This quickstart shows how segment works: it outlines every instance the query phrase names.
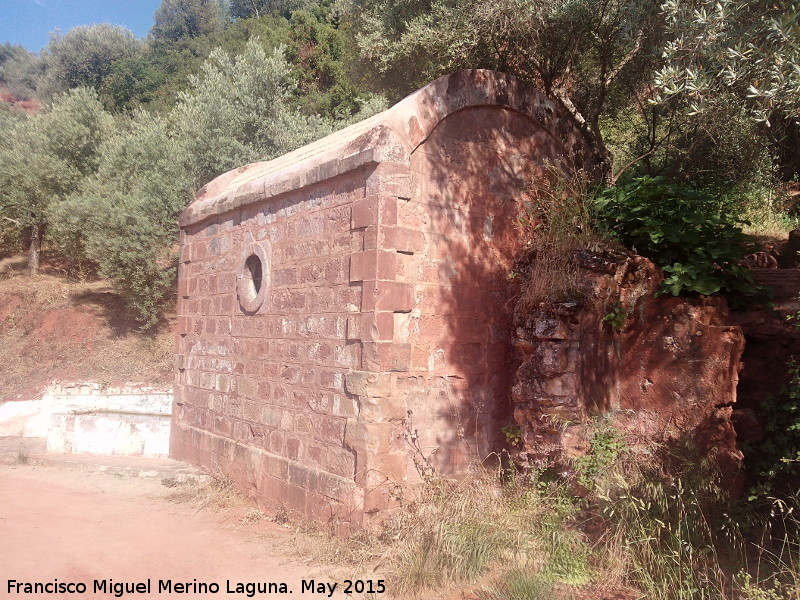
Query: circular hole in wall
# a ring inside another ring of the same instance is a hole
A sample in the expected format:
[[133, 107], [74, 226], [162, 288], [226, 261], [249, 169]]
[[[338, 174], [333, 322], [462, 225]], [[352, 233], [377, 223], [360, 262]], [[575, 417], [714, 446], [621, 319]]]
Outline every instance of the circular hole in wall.
[[265, 247], [258, 243], [250, 243], [243, 249], [242, 260], [237, 279], [237, 294], [240, 306], [245, 313], [253, 313], [259, 310], [264, 302], [269, 285], [270, 267], [270, 258], [269, 247]]
[[257, 296], [260, 291], [262, 285], [263, 267], [261, 259], [256, 254], [252, 254], [245, 260], [245, 269], [244, 273], [249, 294], [254, 298]]

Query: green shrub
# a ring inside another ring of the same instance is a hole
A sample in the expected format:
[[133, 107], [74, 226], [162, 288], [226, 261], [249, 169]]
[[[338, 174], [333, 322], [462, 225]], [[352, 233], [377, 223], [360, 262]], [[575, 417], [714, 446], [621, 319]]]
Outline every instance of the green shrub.
[[495, 583], [485, 589], [478, 592], [478, 599], [483, 600], [551, 600], [557, 597], [554, 584], [540, 573], [534, 570], [522, 568], [518, 568], [504, 574], [502, 580]]
[[748, 269], [739, 265], [739, 261], [751, 250], [751, 239], [743, 233], [741, 226], [745, 223], [734, 215], [724, 212], [719, 203], [704, 193], [667, 182], [663, 177], [643, 176], [623, 185], [602, 190], [597, 197], [598, 218], [619, 241], [657, 263], [668, 274], [660, 293], [669, 293], [675, 296], [685, 293], [708, 295], [720, 293], [739, 305], [763, 298], [764, 290], [755, 283]]
[[764, 435], [763, 441], [755, 443], [751, 442], [743, 444], [748, 472], [756, 483], [750, 493], [750, 500], [775, 494], [783, 495], [797, 489], [797, 485], [800, 480], [800, 364], [793, 359], [790, 363], [791, 381], [781, 392], [777, 398], [771, 396], [759, 405], [759, 414]]

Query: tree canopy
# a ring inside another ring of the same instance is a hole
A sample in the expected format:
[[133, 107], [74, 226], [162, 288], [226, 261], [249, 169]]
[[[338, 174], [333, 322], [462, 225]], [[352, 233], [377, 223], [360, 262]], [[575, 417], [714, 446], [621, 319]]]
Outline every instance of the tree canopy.
[[154, 42], [177, 42], [187, 38], [196, 38], [210, 34], [222, 28], [223, 24], [223, 17], [222, 8], [216, 0], [162, 0], [154, 16], [155, 23], [150, 31], [150, 36]]
[[61, 92], [82, 86], [101, 91], [106, 78], [113, 72], [115, 63], [133, 58], [142, 51], [142, 43], [126, 28], [105, 23], [103, 24], [75, 27], [63, 35], [57, 32], [52, 34], [50, 42], [43, 52], [43, 59], [45, 63], [45, 73], [41, 86], [41, 93], [47, 97], [51, 97]]
[[793, 1], [735, 0], [542, 0], [194, 0], [162, 0], [148, 38], [139, 41], [125, 28], [106, 24], [82, 26], [54, 36], [40, 56], [10, 44], [0, 45], [0, 78], [12, 94], [45, 100], [45, 108], [33, 117], [0, 110], [0, 215], [3, 231], [26, 236], [31, 248], [47, 237], [69, 260], [95, 265], [119, 287], [142, 322], [151, 322], [175, 272], [170, 252], [177, 232], [175, 220], [196, 189], [221, 172], [243, 163], [271, 158], [381, 109], [438, 76], [462, 68], [487, 68], [507, 72], [537, 85], [579, 129], [610, 184], [647, 174], [702, 188], [721, 202], [738, 202], [744, 188], [766, 190], [800, 177], [800, 9]]

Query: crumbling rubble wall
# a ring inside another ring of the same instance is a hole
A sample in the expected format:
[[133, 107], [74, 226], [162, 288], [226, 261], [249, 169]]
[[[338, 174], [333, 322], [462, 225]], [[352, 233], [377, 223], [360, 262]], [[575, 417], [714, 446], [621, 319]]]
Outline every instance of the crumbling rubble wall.
[[595, 417], [605, 416], [635, 440], [689, 443], [699, 451], [716, 459], [727, 477], [726, 484], [733, 492], [741, 487], [741, 456], [731, 421], [744, 342], [740, 327], [728, 324], [728, 310], [724, 299], [703, 297], [695, 299], [656, 295], [662, 280], [661, 271], [645, 258], [623, 254], [595, 255], [584, 253], [578, 255], [585, 294], [584, 301], [543, 305], [532, 311], [516, 311], [516, 345], [522, 357], [513, 388], [514, 418], [521, 428], [525, 452], [533, 460], [559, 460], [584, 454], [589, 448], [586, 425]]

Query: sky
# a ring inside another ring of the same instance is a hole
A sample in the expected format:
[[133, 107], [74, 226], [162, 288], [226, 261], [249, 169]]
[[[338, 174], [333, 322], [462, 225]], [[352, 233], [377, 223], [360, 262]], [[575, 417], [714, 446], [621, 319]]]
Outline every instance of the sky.
[[50, 32], [59, 29], [64, 33], [75, 26], [102, 23], [106, 22], [127, 27], [139, 38], [144, 37], [153, 24], [153, 15], [162, 0], [0, 0], [0, 43], [9, 42], [23, 46], [29, 50], [37, 53], [49, 43]]

